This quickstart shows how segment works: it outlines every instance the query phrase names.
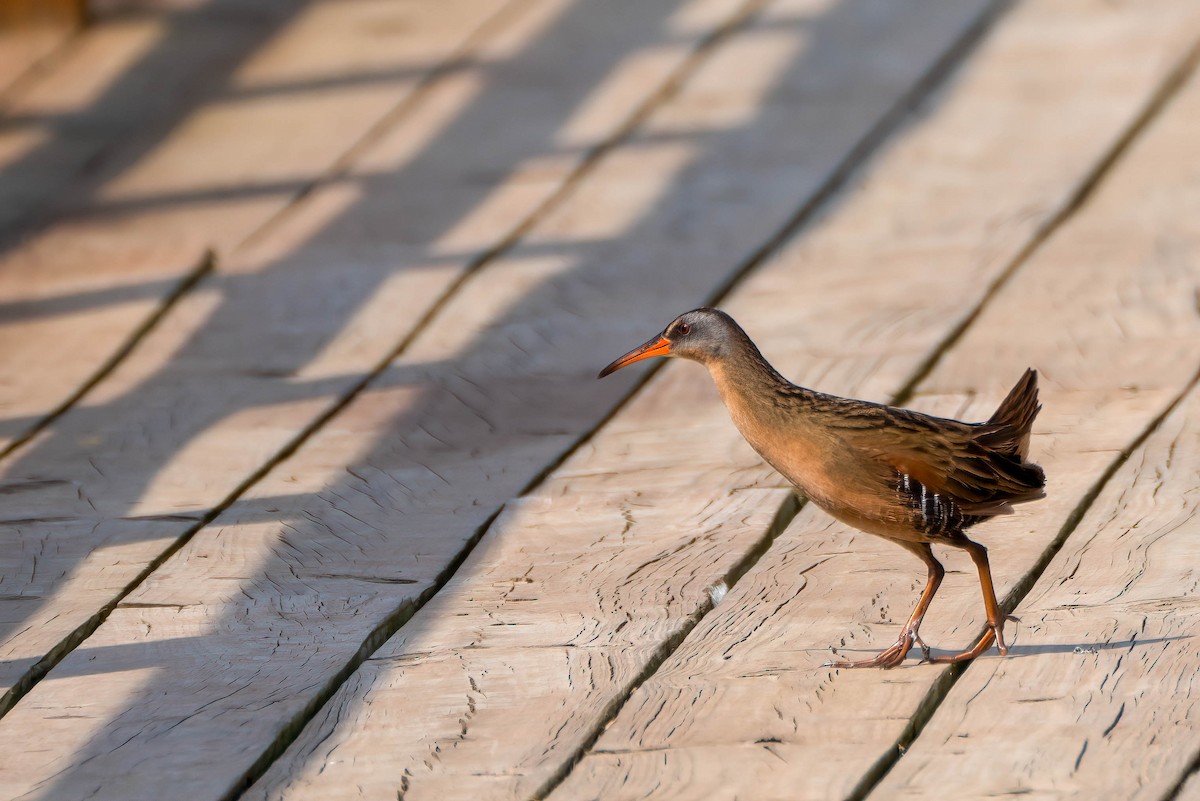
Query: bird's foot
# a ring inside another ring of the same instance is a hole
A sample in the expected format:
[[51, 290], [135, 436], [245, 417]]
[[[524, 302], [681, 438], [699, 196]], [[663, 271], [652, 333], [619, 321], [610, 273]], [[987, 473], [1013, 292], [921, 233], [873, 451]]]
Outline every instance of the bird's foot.
[[888, 669], [896, 667], [903, 663], [914, 642], [919, 642], [923, 653], [928, 657], [929, 650], [927, 645], [918, 637], [915, 631], [903, 629], [899, 638], [892, 646], [870, 659], [855, 661], [833, 661], [826, 663], [826, 667], [843, 668], [866, 668], [881, 667]]
[[998, 652], [1002, 655], [1007, 655], [1009, 651], [1004, 639], [1003, 632], [1003, 622], [999, 624], [991, 626], [991, 630], [994, 636], [995, 642]]
[[979, 641], [970, 649], [959, 654], [934, 657], [927, 660], [932, 663], [943, 664], [952, 664], [971, 660], [986, 652], [991, 645], [995, 642], [998, 652], [1002, 655], [1007, 655], [1009, 650], [1003, 638], [1002, 622], [998, 624], [991, 624]]
[[932, 660], [931, 650], [927, 643], [922, 639], [916, 631], [912, 632], [913, 644], [919, 647], [922, 653], [922, 662], [928, 662]]

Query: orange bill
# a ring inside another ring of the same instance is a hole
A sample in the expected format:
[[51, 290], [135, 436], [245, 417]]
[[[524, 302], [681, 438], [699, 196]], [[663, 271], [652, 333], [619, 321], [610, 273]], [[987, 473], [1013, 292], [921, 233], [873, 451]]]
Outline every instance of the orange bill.
[[627, 353], [610, 364], [599, 373], [598, 378], [602, 378], [632, 363], [651, 357], [670, 355], [670, 341], [663, 337], [657, 335], [656, 337]]

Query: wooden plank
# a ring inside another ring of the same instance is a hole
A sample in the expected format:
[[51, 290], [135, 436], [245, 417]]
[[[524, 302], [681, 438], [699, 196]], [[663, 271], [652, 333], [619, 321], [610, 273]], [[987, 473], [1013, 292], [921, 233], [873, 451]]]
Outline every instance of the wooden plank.
[[[1197, 516], [1196, 477], [1200, 469], [1200, 394], [1194, 391], [1116, 474], [1015, 614], [1022, 620], [1020, 658], [990, 661], [968, 671], [948, 695], [920, 737], [875, 792], [877, 798], [929, 798], [931, 788], [952, 788], [956, 798], [992, 798], [1008, 794], [1035, 799], [1092, 798], [1166, 800], [1200, 755], [1200, 741], [1182, 733], [1194, 730], [1200, 711], [1200, 692], [1196, 679], [1200, 658], [1200, 607], [1195, 596], [1200, 584], [1200, 520]], [[1199, 210], [1193, 205], [1172, 215], [1172, 221], [1189, 225]], [[1192, 124], [1189, 139], [1177, 139], [1180, 147], [1200, 133]]]
[[[892, 545], [836, 525], [815, 509], [804, 509], [786, 533], [652, 677], [639, 687], [614, 722], [553, 798], [707, 798], [856, 798], [903, 741], [914, 716], [938, 701], [949, 669], [925, 664], [888, 673], [826, 669], [830, 644], [854, 658], [892, 643], [924, 580], [921, 568]], [[1200, 358], [1200, 326], [1192, 300], [1200, 242], [1188, 180], [1178, 166], [1194, 136], [1200, 89], [1193, 80], [1186, 95], [1170, 106], [1071, 222], [1022, 268], [923, 384], [919, 407], [983, 420], [998, 399], [995, 390], [979, 397], [977, 391], [1032, 364], [1043, 371], [1042, 411], [1032, 450], [1049, 477], [1048, 498], [1028, 511], [981, 526], [976, 534], [988, 546], [1002, 598], [1030, 570], [1105, 472], [1185, 386]], [[948, 578], [922, 628], [926, 641], [956, 651], [979, 634], [984, 620], [972, 568], [952, 552], [947, 563], [963, 572]], [[1009, 758], [948, 737], [930, 739], [928, 729], [917, 741], [928, 763], [955, 770], [954, 797], [975, 797], [968, 776], [989, 775]], [[968, 669], [969, 685], [1042, 663], [1041, 633], [1022, 624], [1010, 659], [987, 654]], [[1011, 721], [1026, 713], [1005, 705], [989, 704], [955, 688], [960, 710], [970, 705], [974, 715]], [[1013, 15], [1011, 33], [1034, 21], [1039, 14], [1031, 8]], [[1023, 749], [1046, 745], [1039, 737], [1005, 746], [1016, 761]], [[877, 797], [896, 798], [902, 785], [881, 785]], [[1043, 23], [1025, 29], [1042, 37], [1054, 26]], [[943, 719], [951, 730], [959, 722], [950, 708]], [[1065, 66], [1062, 48], [1052, 50]]]
[[[358, 670], [249, 794], [250, 798], [325, 798], [352, 787], [356, 797], [455, 798], [537, 797], [557, 779], [628, 691], [707, 607], [707, 591], [759, 544], [782, 491], [727, 424], [701, 371], [670, 368], [530, 496], [512, 504], [442, 591]], [[807, 238], [752, 279], [732, 305], [747, 312], [753, 334], [765, 327], [790, 370], [826, 387], [879, 397], [900, 384], [1006, 260], [1026, 243], [1040, 221], [1015, 213], [1033, 206], [1050, 215], [1104, 153], [1180, 49], [1170, 23], [1157, 30], [1158, 51], [1150, 47], [1121, 68], [1140, 77], [1092, 108], [1093, 118], [1064, 120], [1059, 110], [1093, 71], [1070, 57], [1103, 63], [1126, 18], [1074, 54], [1062, 41], [1042, 57], [1071, 68], [1013, 70], [1013, 52], [1027, 52], [1053, 11], [1029, 7], [975, 60], [936, 113], [879, 159], [863, 188]], [[991, 134], [1028, 159], [1029, 171], [1015, 171], [980, 144], [970, 160], [941, 146], [976, 130], [981, 107], [1008, 123]], [[759, 586], [752, 608], [772, 609], [804, 585], [803, 565], [774, 563], [777, 585]], [[669, 754], [653, 752], [645, 760], [635, 793], [648, 793]], [[622, 797], [620, 781], [598, 784], [584, 781], [572, 785], [583, 797]], [[744, 696], [712, 726], [737, 728], [750, 703]], [[715, 754], [700, 765], [740, 773], [748, 764]], [[701, 703], [689, 673], [676, 677], [685, 703]], [[980, 248], [997, 217], [1021, 220]], [[174, 591], [146, 595], [157, 602], [184, 598], [180, 581]], [[895, 282], [878, 282], [880, 262], [863, 257], [869, 247]], [[695, 797], [718, 797], [712, 783], [695, 787]], [[780, 297], [819, 298], [821, 303], [779, 304]], [[1147, 410], [1163, 400], [1157, 396], [1141, 402]], [[899, 186], [907, 204], [895, 212]], [[704, 651], [720, 664], [722, 651]], [[795, 785], [777, 795], [795, 797]], [[660, 793], [675, 798], [676, 785]]]
[[[296, 727], [374, 631], [421, 599], [495, 511], [600, 419], [624, 390], [619, 383], [592, 385], [595, 366], [636, 331], [660, 323], [661, 302], [695, 303], [795, 212], [795, 204], [816, 191], [851, 149], [979, 14], [983, 4], [933, 16], [926, 4], [848, 3], [814, 25], [836, 45], [803, 51], [816, 5], [789, 2], [718, 50], [676, 99], [648, 122], [644, 133], [600, 162], [560, 208], [544, 216], [521, 249], [475, 275], [370, 392], [360, 396], [249, 494], [163, 565], [90, 637], [0, 722], [0, 739], [23, 753], [0, 781], [12, 796], [33, 790], [67, 798], [102, 787], [129, 797], [161, 797], [163, 789], [198, 798], [223, 793], [253, 767], [266, 746]], [[205, 442], [167, 482], [158, 474], [154, 495], [160, 511], [197, 495], [186, 479], [257, 446], [299, 413], [279, 403], [204, 432]], [[624, 31], [630, 10], [581, 3], [569, 29], [577, 39], [548, 48], [513, 73], [522, 98], [529, 84], [562, 86], [573, 106], [585, 93], [564, 85], [564, 58], [578, 64], [601, 19]], [[484, 119], [473, 115], [439, 141], [454, 145], [438, 155], [477, 173]], [[157, 549], [127, 540], [115, 553], [93, 552], [74, 573], [103, 581]], [[402, 300], [413, 295], [412, 283], [398, 282], [375, 295], [368, 319], [395, 332]], [[36, 754], [12, 741], [36, 719], [51, 748]], [[667, 21], [633, 28], [671, 39], [704, 35]], [[492, 112], [510, 115], [514, 99], [499, 80], [488, 87]], [[72, 696], [92, 684], [79, 713], [65, 719], [48, 707], [77, 707]], [[225, 374], [211, 394], [238, 397], [237, 376]], [[165, 769], [199, 753], [206, 771]], [[362, 228], [352, 219], [332, 230], [334, 243]], [[327, 380], [332, 365], [321, 352], [310, 375]], [[637, 97], [645, 97], [646, 77], [625, 73]], [[612, 300], [635, 281], [646, 289], [638, 298]], [[801, 140], [787, 134], [808, 119], [814, 137]], [[869, 58], [845, 60], [843, 46], [871, 53]], [[128, 757], [164, 770], [131, 770]], [[45, 608], [72, 615], [69, 599]], [[299, 286], [312, 293], [316, 266]], [[378, 342], [364, 322], [357, 339]], [[153, 684], [187, 682], [161, 694]], [[203, 373], [187, 389], [215, 383]], [[253, 358], [261, 358], [281, 343], [269, 342]], [[98, 675], [113, 689], [96, 693]], [[137, 746], [115, 747], [133, 734]], [[314, 263], [326, 253], [307, 250]]]
[[[31, 80], [36, 71], [45, 67], [48, 58], [59, 52], [72, 41], [87, 18], [87, 0], [0, 0], [0, 109], [4, 105], [5, 95], [23, 80]], [[0, 141], [6, 138], [0, 134]]]
[[[1114, 476], [1015, 613], [1021, 619], [1019, 658], [987, 661], [968, 671], [947, 696], [921, 736], [873, 794], [880, 798], [927, 798], [932, 788], [953, 786], [955, 798], [987, 797], [1167, 799], [1200, 754], [1200, 742], [1180, 733], [1194, 729], [1200, 713], [1200, 691], [1195, 680], [1200, 662], [1200, 644], [1195, 637], [1200, 615], [1194, 594], [1200, 581], [1200, 521], [1196, 517], [1196, 478], [1200, 463], [1200, 398], [1195, 390]], [[1194, 76], [1185, 94], [1169, 108], [1096, 213], [1116, 223], [1110, 227], [1082, 222], [1076, 238], [1103, 236], [1102, 242], [1116, 247], [1104, 261], [1087, 266], [1090, 273], [1131, 257], [1129, 273], [1115, 286], [1138, 289], [1145, 297], [1138, 314], [1113, 319], [1142, 337], [1162, 336], [1162, 325], [1148, 320], [1158, 312], [1154, 299], [1170, 291], [1185, 293], [1200, 275], [1200, 201], [1173, 165], [1195, 160], [1189, 151], [1200, 138], [1200, 84]], [[1151, 364], [1110, 363], [1108, 374], [1139, 388], [1151, 371], [1183, 379], [1200, 354], [1183, 332], [1152, 340]], [[1128, 199], [1135, 197], [1151, 211], [1128, 209]], [[949, 771], [945, 753], [950, 747], [957, 767]], [[1056, 433], [1053, 442], [1062, 451], [1064, 435]], [[1104, 247], [1094, 239], [1087, 252]]]
[[207, 249], [225, 256], [321, 177], [391, 110], [414, 96], [425, 79], [459, 51], [504, 6], [485, 0], [454, 0], [444, 3], [264, 3], [253, 13], [231, 13], [219, 3], [175, 16], [145, 15], [118, 18], [86, 33], [49, 72], [6, 102], [9, 121], [0, 137], [0, 401], [0, 451], [29, 432], [82, 388], [186, 280], [200, 270]]
[[[538, 3], [479, 51], [484, 60], [512, 58], [507, 67], [486, 67], [497, 76], [486, 97], [469, 106], [483, 75], [469, 70], [441, 87], [422, 113], [400, 122], [363, 161], [373, 191], [364, 196], [340, 183], [323, 190], [188, 296], [119, 368], [89, 396], [89, 406], [66, 416], [20, 451], [7, 470], [6, 575], [23, 576], [19, 591], [0, 601], [5, 633], [0, 681], [6, 688], [129, 587], [172, 544], [337, 403], [419, 325], [422, 314], [495, 240], [458, 251], [443, 249], [442, 238], [465, 213], [485, 230], [503, 229], [496, 219], [511, 220], [517, 193], [502, 208], [488, 207], [493, 193], [509, 191], [481, 178], [510, 171], [526, 213], [532, 214], [563, 185], [586, 150], [546, 164], [545, 142], [591, 88], [628, 55], [661, 45], [661, 24], [675, 9], [673, 0], [658, 0], [616, 25], [617, 10], [601, 3], [569, 8], [552, 1]], [[673, 59], [646, 62], [646, 71], [626, 76], [626, 114], [652, 95], [704, 34], [698, 30], [670, 48]], [[512, 273], [498, 274], [499, 285], [472, 314], [502, 307], [539, 277], [535, 271], [512, 285]], [[650, 171], [643, 183], [651, 193], [670, 178], [672, 164], [654, 154], [633, 163]], [[576, 410], [567, 432], [590, 426], [616, 395], [613, 391]], [[492, 122], [520, 107], [525, 134], [495, 135]], [[431, 203], [429, 174], [437, 174], [441, 200]], [[523, 482], [543, 467], [539, 460], [521, 472]], [[364, 237], [364, 232], [384, 223], [386, 235]], [[551, 455], [570, 436], [548, 439]], [[534, 261], [535, 270], [552, 270], [555, 264]], [[606, 40], [594, 37], [605, 26], [614, 31]], [[740, 3], [728, 2], [726, 15], [736, 14]]]
[[71, 39], [74, 30], [56, 26], [37, 26], [33, 28], [0, 28], [0, 103], [5, 92], [21, 79], [26, 77], [67, 42]]

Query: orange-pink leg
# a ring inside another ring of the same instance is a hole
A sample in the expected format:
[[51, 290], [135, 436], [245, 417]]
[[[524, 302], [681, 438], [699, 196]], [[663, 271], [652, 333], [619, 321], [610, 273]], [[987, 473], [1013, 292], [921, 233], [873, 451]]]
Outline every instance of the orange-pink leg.
[[944, 568], [933, 555], [930, 545], [926, 543], [916, 543], [900, 542], [899, 544], [914, 553], [924, 561], [928, 569], [927, 583], [911, 616], [904, 626], [896, 643], [873, 658], [859, 661], [840, 661], [828, 663], [833, 667], [846, 668], [883, 667], [888, 668], [896, 667], [902, 663], [915, 643], [920, 647], [925, 659], [930, 659], [929, 648], [919, 636], [919, 627], [944, 577]]
[[978, 571], [988, 623], [988, 628], [980, 639], [971, 649], [955, 655], [935, 657], [930, 661], [938, 663], [955, 663], [974, 659], [983, 653], [995, 642], [1000, 655], [1007, 655], [1008, 649], [1003, 638], [1003, 626], [1004, 618], [996, 598], [986, 548], [964, 537], [960, 542], [952, 543], [967, 550]]

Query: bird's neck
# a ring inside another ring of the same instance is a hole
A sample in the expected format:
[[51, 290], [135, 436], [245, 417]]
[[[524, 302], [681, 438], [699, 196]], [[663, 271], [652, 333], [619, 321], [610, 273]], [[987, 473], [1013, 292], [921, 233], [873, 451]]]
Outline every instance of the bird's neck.
[[781, 425], [793, 426], [818, 394], [795, 385], [785, 379], [762, 355], [748, 338], [736, 345], [732, 352], [710, 361], [707, 366], [721, 396], [735, 424], [750, 443], [761, 452], [766, 440], [778, 433]]
[[751, 344], [741, 358], [713, 360], [708, 367], [733, 422], [748, 443], [776, 470], [822, 508], [834, 509], [837, 492], [835, 479], [829, 467], [841, 449], [829, 426], [829, 396], [793, 384], [782, 377]]

